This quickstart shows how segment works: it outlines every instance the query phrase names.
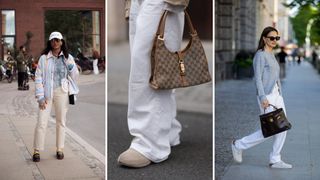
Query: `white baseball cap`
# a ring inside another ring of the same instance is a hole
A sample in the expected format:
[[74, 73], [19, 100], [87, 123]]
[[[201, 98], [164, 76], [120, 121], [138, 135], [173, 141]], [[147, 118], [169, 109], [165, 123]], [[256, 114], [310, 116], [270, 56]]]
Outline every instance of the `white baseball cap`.
[[49, 37], [49, 41], [55, 38], [60, 39], [60, 40], [64, 38], [63, 37], [61, 33], [59, 32], [52, 32]]

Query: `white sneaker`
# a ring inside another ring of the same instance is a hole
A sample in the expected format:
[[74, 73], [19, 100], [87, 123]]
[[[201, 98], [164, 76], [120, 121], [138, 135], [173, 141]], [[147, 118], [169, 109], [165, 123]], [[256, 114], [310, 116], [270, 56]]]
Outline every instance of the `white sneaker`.
[[129, 148], [129, 149], [122, 153], [118, 158], [118, 164], [121, 165], [129, 167], [138, 168], [144, 167], [149, 165], [151, 162], [151, 161], [137, 151], [133, 149]]
[[233, 140], [231, 145], [234, 162], [235, 160], [237, 163], [241, 163], [242, 161], [242, 151], [241, 149], [237, 149], [235, 146], [235, 140]]
[[291, 169], [293, 166], [290, 164], [288, 164], [282, 161], [280, 161], [276, 163], [271, 163], [268, 165], [272, 168], [285, 169]]

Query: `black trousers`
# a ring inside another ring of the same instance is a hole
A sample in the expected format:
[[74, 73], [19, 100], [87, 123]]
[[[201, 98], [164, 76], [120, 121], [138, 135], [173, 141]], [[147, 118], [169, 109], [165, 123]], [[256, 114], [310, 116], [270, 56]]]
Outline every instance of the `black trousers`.
[[22, 87], [24, 82], [26, 78], [26, 72], [18, 72], [18, 87]]

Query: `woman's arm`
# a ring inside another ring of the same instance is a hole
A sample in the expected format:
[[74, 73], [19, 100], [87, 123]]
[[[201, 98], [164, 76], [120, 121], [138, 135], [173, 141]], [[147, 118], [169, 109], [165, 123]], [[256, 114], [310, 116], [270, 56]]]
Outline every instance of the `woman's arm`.
[[70, 77], [74, 80], [76, 81], [78, 79], [79, 73], [78, 69], [73, 57], [70, 54], [66, 63], [67, 65], [67, 67], [70, 73]]
[[38, 65], [35, 74], [35, 95], [39, 103], [42, 100], [44, 100], [44, 89], [43, 72], [45, 67], [43, 67], [45, 64], [46, 59], [46, 55], [42, 55], [39, 60], [38, 63]]
[[255, 82], [258, 93], [258, 95], [261, 103], [262, 102], [266, 100], [267, 100], [264, 90], [263, 84], [262, 81], [262, 76], [263, 74], [265, 61], [263, 57], [262, 58], [262, 54], [258, 52], [255, 56], [253, 62], [254, 74], [255, 78]]

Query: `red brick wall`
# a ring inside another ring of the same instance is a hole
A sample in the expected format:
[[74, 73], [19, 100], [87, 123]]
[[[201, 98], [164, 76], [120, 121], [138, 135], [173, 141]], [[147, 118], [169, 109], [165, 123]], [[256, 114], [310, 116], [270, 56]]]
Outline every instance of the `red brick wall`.
[[34, 35], [31, 40], [31, 48], [30, 46], [31, 53], [34, 57], [38, 57], [44, 47], [45, 43], [44, 36], [45, 38], [44, 29], [44, 12], [49, 9], [52, 10], [99, 10], [101, 19], [100, 25], [101, 39], [101, 55], [105, 55], [105, 0], [14, 0], [16, 1], [8, 0], [0, 0], [0, 10], [15, 10], [16, 30], [16, 43], [17, 47], [23, 44], [26, 40], [25, 32], [31, 31]]

